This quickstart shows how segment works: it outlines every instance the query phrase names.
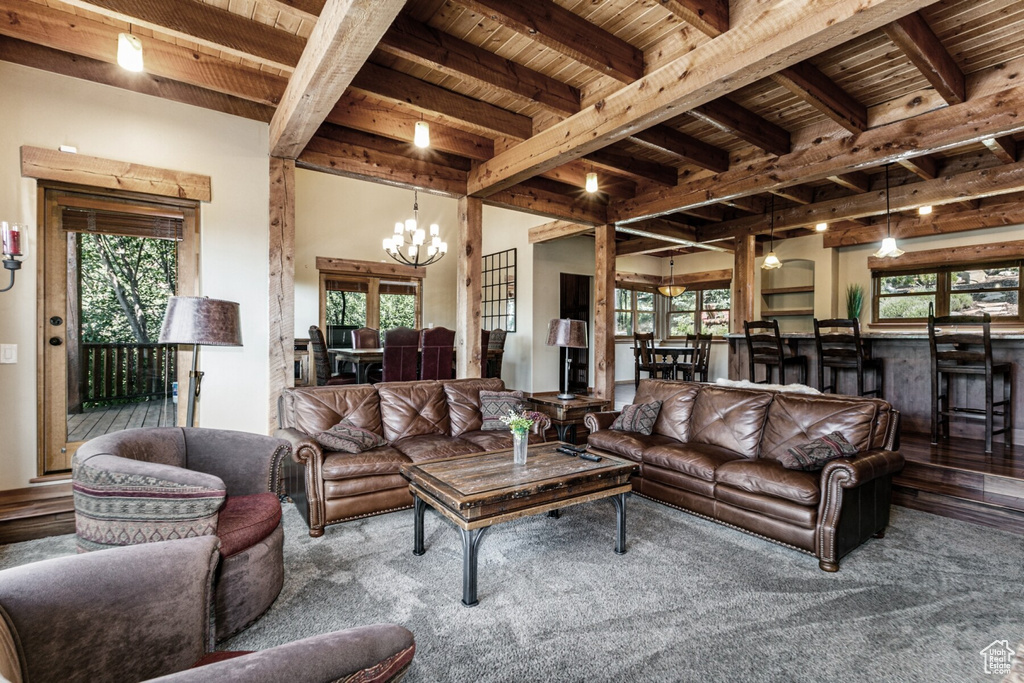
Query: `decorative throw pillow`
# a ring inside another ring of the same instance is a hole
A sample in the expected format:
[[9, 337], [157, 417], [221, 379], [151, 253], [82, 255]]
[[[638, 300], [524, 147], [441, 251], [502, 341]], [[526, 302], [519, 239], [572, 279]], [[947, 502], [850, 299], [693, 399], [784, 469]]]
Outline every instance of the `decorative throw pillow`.
[[320, 432], [314, 437], [319, 444], [328, 450], [350, 453], [358, 453], [386, 445], [386, 439], [374, 432], [356, 426], [347, 420], [343, 421], [327, 430]]
[[509, 431], [509, 427], [502, 422], [500, 418], [508, 415], [510, 411], [521, 411], [523, 407], [524, 392], [520, 391], [497, 391], [481, 390], [479, 394], [482, 419], [482, 430], [489, 431]]
[[662, 401], [654, 401], [649, 403], [626, 405], [611, 426], [611, 430], [640, 433], [646, 435], [651, 435], [662, 405]]
[[836, 431], [802, 445], [789, 448], [787, 452], [778, 458], [780, 463], [788, 469], [810, 471], [820, 470], [831, 460], [856, 454], [858, 450], [840, 432]]

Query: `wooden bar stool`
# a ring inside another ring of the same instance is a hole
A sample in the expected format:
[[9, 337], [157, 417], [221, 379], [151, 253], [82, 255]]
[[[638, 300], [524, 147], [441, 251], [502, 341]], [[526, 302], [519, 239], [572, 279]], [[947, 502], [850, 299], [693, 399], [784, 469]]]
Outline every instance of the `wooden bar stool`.
[[[931, 443], [937, 444], [940, 434], [949, 438], [949, 417], [985, 420], [985, 454], [992, 454], [992, 439], [995, 434], [1004, 434], [1004, 446], [1012, 444], [1013, 414], [1013, 377], [1012, 362], [993, 363], [990, 330], [990, 315], [986, 313], [980, 316], [950, 316], [936, 317], [929, 315], [928, 325], [931, 357], [931, 386], [932, 390], [931, 425]], [[984, 378], [985, 408], [980, 408], [951, 405], [951, 380], [954, 375]], [[994, 377], [1001, 376], [1003, 399], [994, 401]], [[1001, 418], [1002, 428], [994, 430], [994, 419], [997, 415]]]
[[[807, 377], [807, 357], [788, 354], [784, 351], [777, 320], [770, 321], [744, 321], [744, 328], [748, 349], [750, 382], [772, 384], [772, 368], [778, 368], [779, 384], [786, 384], [786, 368], [794, 366], [799, 369], [799, 382], [806, 385]], [[760, 382], [755, 379], [755, 364], [766, 365], [766, 378]]]
[[[857, 395], [862, 396], [872, 395], [879, 398], [883, 398], [883, 364], [881, 359], [869, 357], [860, 336], [859, 323], [858, 319], [830, 319], [822, 320], [814, 319], [815, 336], [818, 358], [818, 389], [823, 392], [836, 393], [839, 370], [855, 370], [857, 377]], [[874, 375], [874, 389], [865, 391], [864, 384], [865, 371], [871, 371]], [[827, 387], [824, 382], [825, 368], [830, 368], [831, 382]], [[823, 334], [821, 329], [832, 330]]]

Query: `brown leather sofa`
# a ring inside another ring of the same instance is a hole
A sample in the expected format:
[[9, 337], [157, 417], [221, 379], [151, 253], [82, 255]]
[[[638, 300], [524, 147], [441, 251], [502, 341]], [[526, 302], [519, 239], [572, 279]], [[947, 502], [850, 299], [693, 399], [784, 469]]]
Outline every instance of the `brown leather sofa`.
[[[888, 523], [892, 476], [903, 468], [904, 460], [898, 450], [899, 414], [885, 400], [829, 395], [811, 395], [724, 387], [708, 384], [659, 380], [641, 380], [634, 403], [664, 402], [651, 435], [610, 430], [616, 412], [591, 413], [585, 417], [590, 451], [618, 455], [641, 464], [632, 482], [635, 493], [814, 555], [824, 571], [838, 571], [840, 558], [872, 536], [882, 537]], [[829, 461], [821, 471], [810, 472], [786, 469], [777, 460], [779, 453], [835, 431], [841, 432], [859, 451], [855, 456]]]
[[[284, 391], [279, 403], [279, 430], [274, 435], [291, 443], [293, 459], [282, 468], [286, 491], [308, 522], [311, 536], [322, 536], [327, 525], [413, 506], [406, 480], [400, 475], [401, 464], [511, 448], [510, 432], [481, 431], [480, 390], [504, 391], [504, 384], [499, 378], [434, 381], [430, 380], [359, 385], [294, 388]], [[324, 451], [313, 436], [347, 418], [357, 426], [384, 436], [388, 444], [358, 454]], [[531, 442], [542, 441], [543, 427], [530, 437]]]

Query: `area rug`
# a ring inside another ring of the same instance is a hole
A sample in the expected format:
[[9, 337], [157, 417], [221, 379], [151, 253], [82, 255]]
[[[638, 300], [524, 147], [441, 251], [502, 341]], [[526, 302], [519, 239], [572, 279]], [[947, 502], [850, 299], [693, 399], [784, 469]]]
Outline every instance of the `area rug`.
[[[247, 631], [224, 644], [225, 649], [260, 649], [328, 631], [377, 622], [402, 623], [416, 635], [417, 654], [406, 681], [950, 681], [996, 681], [1000, 677], [985, 674], [981, 651], [995, 641], [1020, 642], [1024, 632], [1024, 539], [1014, 534], [896, 507], [886, 539], [870, 541], [844, 559], [838, 574], [819, 571], [816, 559], [635, 496], [628, 503], [628, 554], [614, 555], [614, 511], [610, 502], [595, 502], [566, 510], [561, 518], [531, 517], [491, 529], [482, 542], [479, 564], [479, 607], [462, 607], [460, 534], [437, 514], [427, 512], [425, 556], [412, 556], [412, 512], [399, 512], [329, 527], [322, 538], [311, 539], [294, 507], [286, 504], [286, 578], [283, 592], [269, 612]], [[75, 552], [72, 536], [0, 546], [0, 568]]]

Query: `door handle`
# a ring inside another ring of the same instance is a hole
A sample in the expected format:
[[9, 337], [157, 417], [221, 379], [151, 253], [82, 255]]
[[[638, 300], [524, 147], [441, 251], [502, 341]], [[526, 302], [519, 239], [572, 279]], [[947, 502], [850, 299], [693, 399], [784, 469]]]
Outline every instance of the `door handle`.
[[63, 344], [63, 340], [61, 338], [57, 337], [51, 337], [49, 340], [49, 344], [52, 346], [59, 346]]

